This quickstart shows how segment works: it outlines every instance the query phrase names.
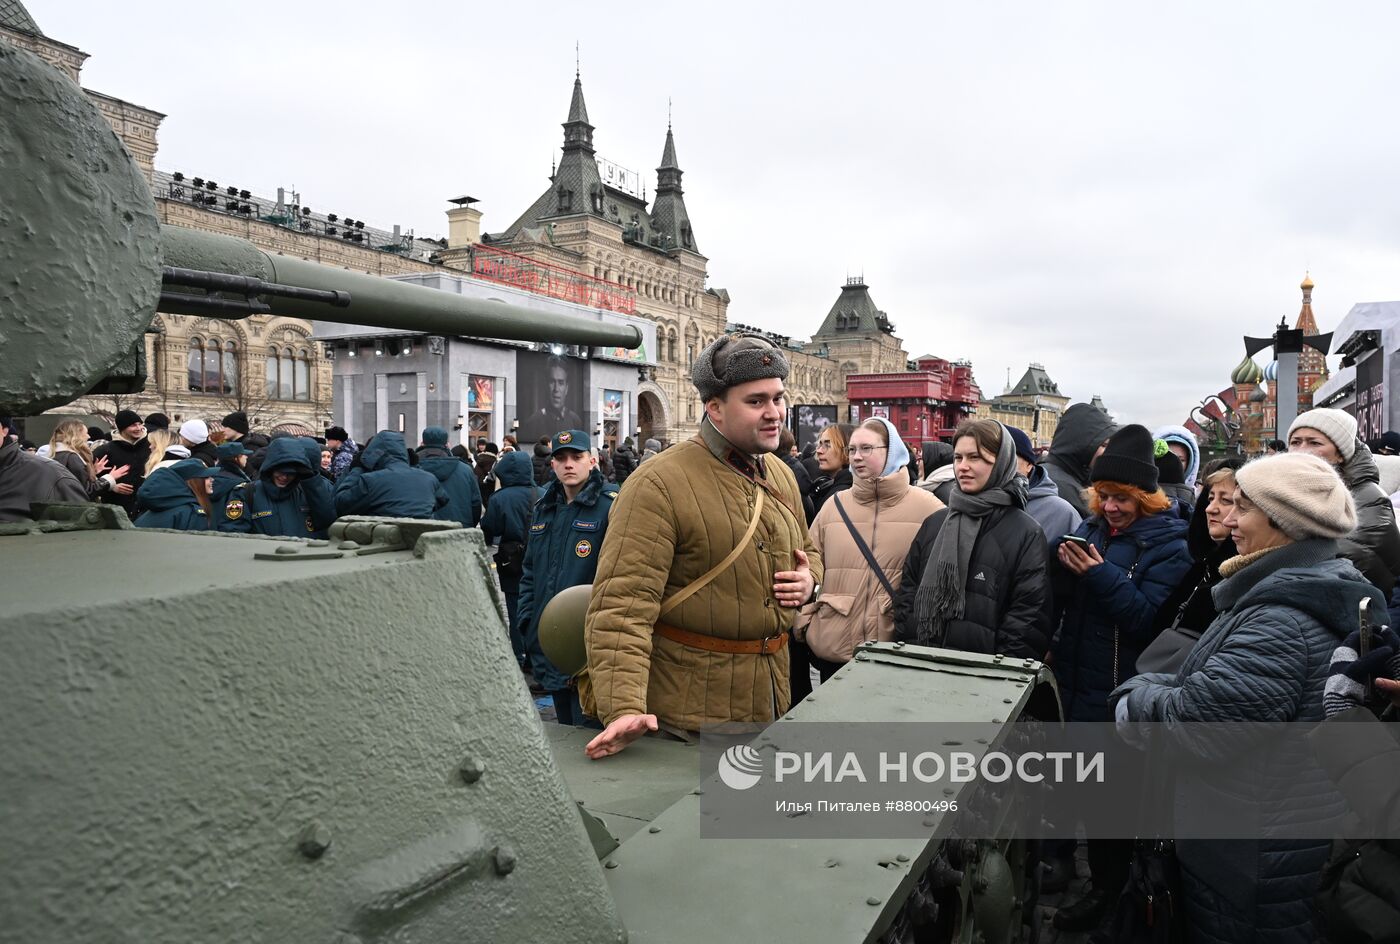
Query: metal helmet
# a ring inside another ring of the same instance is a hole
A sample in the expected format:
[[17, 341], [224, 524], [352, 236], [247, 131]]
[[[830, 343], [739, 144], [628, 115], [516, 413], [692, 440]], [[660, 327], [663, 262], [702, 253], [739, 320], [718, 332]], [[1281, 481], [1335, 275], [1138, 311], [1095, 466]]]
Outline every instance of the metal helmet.
[[541, 649], [550, 662], [565, 675], [572, 676], [582, 671], [586, 664], [586, 652], [584, 638], [584, 625], [592, 591], [591, 584], [580, 584], [563, 589], [550, 600], [541, 614], [538, 633]]

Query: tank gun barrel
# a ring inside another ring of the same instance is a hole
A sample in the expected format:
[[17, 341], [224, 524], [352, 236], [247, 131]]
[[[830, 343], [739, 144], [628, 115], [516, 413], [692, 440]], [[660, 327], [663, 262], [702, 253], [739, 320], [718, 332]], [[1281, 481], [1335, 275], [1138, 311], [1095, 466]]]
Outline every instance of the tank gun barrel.
[[[453, 336], [464, 335], [523, 341], [547, 341], [588, 346], [636, 348], [643, 340], [636, 326], [589, 320], [583, 316], [564, 318], [501, 301], [477, 299], [384, 278], [337, 269], [292, 257], [272, 255], [237, 237], [162, 225], [161, 237], [166, 273], [160, 311], [220, 317], [239, 317], [257, 313]], [[190, 288], [199, 288], [209, 294], [191, 294]], [[224, 298], [215, 292], [243, 297]]]

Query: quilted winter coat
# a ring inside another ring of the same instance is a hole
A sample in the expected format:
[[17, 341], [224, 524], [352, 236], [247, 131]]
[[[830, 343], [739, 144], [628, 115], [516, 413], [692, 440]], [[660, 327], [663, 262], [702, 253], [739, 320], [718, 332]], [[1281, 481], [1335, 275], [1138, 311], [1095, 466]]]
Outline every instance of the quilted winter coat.
[[[739, 542], [747, 527], [759, 489], [743, 456], [727, 447], [721, 435], [705, 421], [700, 435], [642, 462], [629, 477], [611, 511], [608, 539], [602, 549], [585, 629], [588, 665], [578, 684], [584, 710], [606, 724], [625, 714], [654, 713], [662, 723], [688, 731], [727, 721], [769, 721], [786, 711], [789, 701], [789, 655], [786, 645], [773, 655], [721, 653], [691, 648], [653, 633], [661, 603], [721, 562]], [[758, 529], [737, 562], [667, 615], [665, 622], [681, 629], [728, 639], [758, 640], [790, 630], [797, 610], [778, 606], [772, 591], [774, 573], [795, 569], [795, 549], [805, 549], [816, 581], [822, 580], [822, 562], [806, 528], [798, 486], [789, 469], [774, 456], [763, 456], [763, 472], [788, 507], [766, 494]]]
[[1188, 525], [1175, 506], [1164, 512], [1138, 519], [1121, 533], [1111, 535], [1109, 525], [1098, 515], [1083, 522], [1075, 534], [1089, 538], [1106, 562], [1077, 578], [1058, 564], [1058, 539], [1050, 547], [1051, 570], [1057, 611], [1063, 614], [1053, 649], [1053, 663], [1067, 720], [1081, 721], [1108, 721], [1107, 696], [1114, 686], [1135, 673], [1136, 660], [1155, 636], [1153, 625], [1158, 610], [1192, 565], [1185, 538]]
[[825, 503], [813, 522], [810, 535], [823, 560], [823, 587], [819, 602], [805, 609], [797, 622], [805, 624], [805, 642], [819, 658], [834, 662], [849, 662], [857, 645], [867, 641], [890, 641], [894, 639], [893, 602], [854, 541], [836, 506], [838, 499], [894, 588], [898, 591], [906, 556], [914, 538], [925, 520], [944, 507], [931, 493], [913, 486], [902, 468], [887, 476], [873, 480], [855, 477], [851, 488]]
[[1358, 521], [1357, 527], [1340, 542], [1341, 554], [1352, 561], [1361, 573], [1384, 593], [1389, 595], [1400, 573], [1400, 530], [1397, 530], [1395, 512], [1388, 494], [1381, 489], [1379, 470], [1369, 449], [1358, 440], [1353, 456], [1343, 464], [1339, 471], [1355, 502]]
[[[1349, 561], [1336, 559], [1337, 542], [1317, 538], [1272, 550], [1217, 585], [1213, 592], [1220, 614], [1191, 651], [1177, 675], [1147, 674], [1131, 679], [1113, 693], [1113, 702], [1125, 697], [1131, 722], [1157, 722], [1157, 735], [1173, 738], [1203, 762], [1178, 768], [1173, 798], [1177, 823], [1188, 823], [1195, 809], [1259, 827], [1244, 830], [1255, 835], [1272, 827], [1286, 837], [1304, 808], [1324, 820], [1342, 813], [1330, 782], [1301, 738], [1293, 748], [1250, 748], [1234, 739], [1228, 759], [1201, 745], [1194, 722], [1317, 722], [1324, 718], [1322, 697], [1333, 650], [1356, 625], [1359, 600], [1369, 597], [1377, 613], [1385, 601]], [[1328, 842], [1316, 839], [1258, 838], [1227, 840], [1180, 839], [1176, 842], [1193, 944], [1302, 944], [1316, 940], [1311, 900], [1328, 853]], [[1265, 782], [1284, 784], [1288, 800], [1259, 794], [1243, 781], [1236, 766], [1242, 760], [1251, 769], [1263, 772]]]

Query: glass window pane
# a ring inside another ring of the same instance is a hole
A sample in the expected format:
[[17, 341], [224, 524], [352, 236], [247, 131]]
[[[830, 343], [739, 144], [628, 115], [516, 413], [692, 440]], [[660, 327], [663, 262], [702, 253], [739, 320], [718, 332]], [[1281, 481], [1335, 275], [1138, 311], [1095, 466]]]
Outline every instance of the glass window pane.
[[309, 381], [309, 363], [304, 351], [302, 356], [295, 361], [295, 398], [301, 400], [310, 400]]
[[265, 388], [266, 396], [270, 398], [277, 398], [278, 390], [278, 359], [274, 350], [266, 356], [266, 377]]
[[292, 400], [294, 395], [293, 384], [293, 360], [290, 349], [281, 353], [279, 359], [279, 386], [278, 399]]
[[204, 392], [211, 393], [219, 392], [220, 387], [220, 379], [221, 361], [220, 346], [218, 341], [210, 341], [204, 355], [204, 371], [203, 386]]
[[237, 355], [230, 344], [229, 349], [225, 350], [222, 356], [222, 393], [231, 394], [238, 388], [238, 370]]
[[203, 362], [203, 350], [198, 341], [193, 341], [190, 346], [187, 365], [187, 386], [190, 391], [200, 391], [204, 388], [202, 384]]

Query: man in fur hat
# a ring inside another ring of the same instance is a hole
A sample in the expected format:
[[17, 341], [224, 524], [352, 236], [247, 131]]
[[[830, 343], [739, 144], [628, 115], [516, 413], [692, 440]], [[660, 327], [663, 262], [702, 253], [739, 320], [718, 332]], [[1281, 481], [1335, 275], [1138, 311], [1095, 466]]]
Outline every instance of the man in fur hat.
[[638, 737], [661, 728], [681, 738], [707, 725], [733, 721], [771, 721], [786, 712], [789, 701], [787, 634], [798, 608], [818, 594], [822, 563], [808, 534], [798, 485], [785, 463], [773, 456], [785, 421], [787, 361], [782, 352], [764, 338], [735, 334], [718, 338], [695, 359], [691, 378], [705, 404], [700, 433], [640, 464], [612, 509], [608, 540], [602, 545], [585, 631], [588, 664], [578, 680], [583, 709], [603, 722], [606, 729], [587, 745], [587, 755], [596, 760], [621, 750]]

